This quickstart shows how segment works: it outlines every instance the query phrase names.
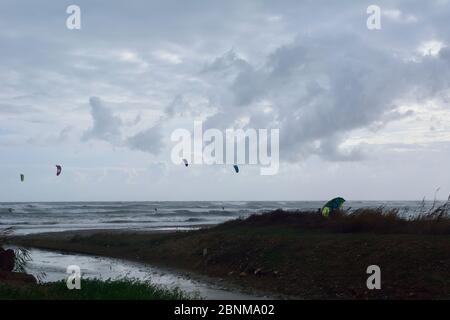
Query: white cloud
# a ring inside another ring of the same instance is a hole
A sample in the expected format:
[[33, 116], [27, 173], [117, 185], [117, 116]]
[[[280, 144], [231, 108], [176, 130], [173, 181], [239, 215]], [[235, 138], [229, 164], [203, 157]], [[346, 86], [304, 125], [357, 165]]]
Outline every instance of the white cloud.
[[432, 41], [427, 41], [423, 43], [421, 43], [418, 49], [421, 55], [426, 56], [437, 56], [441, 50], [442, 49], [446, 47], [447, 47], [443, 42], [436, 40], [430, 40]]
[[182, 63], [182, 58], [178, 55], [174, 53], [168, 51], [162, 50], [156, 50], [158, 51], [154, 51], [153, 54], [155, 57], [161, 61], [172, 64], [178, 64]]
[[382, 14], [388, 18], [394, 21], [402, 23], [414, 23], [418, 22], [418, 20], [416, 16], [410, 14], [406, 14], [401, 11], [402, 10], [396, 9], [388, 9], [386, 10], [382, 10]]

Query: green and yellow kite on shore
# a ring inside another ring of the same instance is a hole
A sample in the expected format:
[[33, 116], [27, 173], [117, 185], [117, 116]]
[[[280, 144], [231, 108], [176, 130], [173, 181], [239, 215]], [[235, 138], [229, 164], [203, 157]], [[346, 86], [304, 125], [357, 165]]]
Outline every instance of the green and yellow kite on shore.
[[328, 217], [330, 213], [331, 212], [332, 212], [341, 208], [346, 200], [341, 197], [337, 197], [330, 200], [323, 206], [321, 212], [323, 216]]

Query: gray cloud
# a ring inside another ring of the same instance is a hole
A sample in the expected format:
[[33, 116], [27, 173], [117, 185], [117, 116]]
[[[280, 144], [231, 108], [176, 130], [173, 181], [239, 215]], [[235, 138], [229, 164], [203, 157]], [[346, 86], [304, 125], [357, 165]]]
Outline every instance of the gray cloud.
[[120, 139], [121, 132], [120, 130], [122, 123], [121, 119], [113, 114], [110, 109], [104, 106], [100, 98], [96, 97], [91, 97], [89, 101], [93, 123], [92, 127], [85, 132], [83, 136], [83, 140], [96, 139], [102, 140], [114, 143], [117, 143]]
[[158, 126], [154, 126], [154, 127], [146, 129], [127, 139], [126, 144], [130, 149], [137, 150], [153, 154], [158, 155], [162, 149], [162, 139], [161, 128]]
[[[214, 61], [206, 70], [212, 73], [228, 72], [226, 80], [220, 79], [209, 95], [218, 102], [219, 113], [209, 119], [210, 125], [216, 126], [218, 118], [230, 125], [244, 115], [250, 117], [249, 127], [279, 127], [281, 135], [282, 155], [287, 159], [295, 160], [308, 154], [318, 154], [330, 159], [342, 160], [347, 157], [339, 151], [339, 145], [344, 139], [346, 134], [355, 129], [385, 124], [411, 114], [402, 115], [396, 111], [396, 102], [408, 102], [419, 103], [449, 89], [450, 71], [449, 64], [438, 56], [419, 57], [414, 61], [407, 61], [401, 56], [397, 57], [392, 54], [392, 48], [375, 48], [365, 39], [355, 34], [344, 33], [336, 36], [327, 35], [319, 35], [313, 38], [300, 36], [291, 44], [279, 48], [269, 55], [264, 65], [256, 68], [228, 53]], [[257, 105], [263, 102], [268, 103], [272, 109], [269, 115], [262, 117]], [[358, 159], [354, 151], [348, 154], [348, 159]], [[235, 74], [229, 75], [231, 68]], [[312, 146], [318, 144], [322, 146], [318, 148]]]
[[38, 109], [31, 106], [16, 105], [8, 104], [0, 104], [0, 114], [11, 115], [30, 114], [35, 113], [40, 111]]
[[[76, 1], [82, 11], [82, 30], [72, 32], [65, 27], [66, 7], [72, 2], [4, 0], [0, 5], [0, 153], [9, 155], [0, 162], [22, 167], [42, 161], [42, 149], [52, 158], [66, 157], [67, 162], [96, 167], [114, 166], [148, 167], [148, 154], [155, 155], [155, 161], [167, 164], [164, 176], [176, 177], [165, 150], [171, 129], [180, 127], [191, 128], [193, 119], [207, 119], [205, 126], [222, 129], [232, 127], [281, 128], [280, 174], [265, 185], [251, 178], [250, 168], [243, 170], [242, 187], [236, 188], [236, 179], [228, 180], [211, 167], [207, 178], [196, 183], [189, 179], [185, 189], [192, 189], [191, 199], [200, 194], [213, 198], [268, 197], [298, 199], [297, 189], [312, 190], [308, 197], [325, 198], [329, 196], [322, 184], [332, 166], [337, 182], [344, 176], [349, 179], [339, 187], [358, 197], [395, 197], [383, 184], [383, 179], [371, 181], [372, 188], [355, 190], [354, 183], [366, 183], [366, 177], [373, 173], [388, 179], [398, 173], [397, 197], [421, 197], [425, 188], [435, 189], [434, 183], [449, 187], [450, 177], [440, 171], [448, 162], [450, 79], [450, 2], [445, 0], [377, 0], [383, 12], [381, 30], [369, 31], [366, 27], [368, 1], [271, 1], [235, 0], [215, 2], [204, 0], [181, 2], [177, 0], [134, 0], [132, 6], [123, 1], [109, 1], [107, 6], [100, 2], [87, 0]], [[103, 184], [105, 195], [117, 188], [124, 178], [116, 178], [116, 184]], [[212, 175], [224, 180], [215, 190], [208, 187]], [[429, 41], [438, 43], [439, 53], [424, 47]], [[153, 189], [155, 195], [172, 194], [158, 186]], [[400, 132], [400, 139], [390, 135], [393, 126]], [[145, 198], [152, 186], [148, 184], [133, 191], [146, 190]], [[44, 188], [34, 189], [37, 198], [46, 192]], [[102, 99], [92, 99], [88, 109], [85, 102], [94, 94]], [[421, 176], [413, 188], [411, 178]], [[422, 56], [424, 49], [435, 54]], [[431, 115], [440, 120], [425, 121]], [[181, 179], [161, 179], [179, 183]], [[52, 199], [51, 189], [44, 199]], [[5, 200], [14, 199], [10, 195], [3, 195]], [[356, 169], [360, 170], [358, 175], [350, 174]], [[348, 161], [367, 160], [357, 164]]]
[[[137, 150], [157, 155], [162, 150], [162, 141], [163, 137], [161, 133], [161, 127], [156, 125], [152, 127], [142, 130], [130, 137], [126, 138], [123, 137], [122, 130], [125, 124], [119, 116], [114, 115], [110, 108], [106, 107], [101, 99], [97, 97], [91, 97], [89, 101], [91, 109], [91, 115], [94, 125], [83, 134], [82, 139], [84, 141], [95, 139], [106, 141], [110, 143], [114, 146], [119, 146], [126, 147], [132, 150]], [[139, 114], [129, 125], [133, 126], [138, 124], [142, 120]], [[67, 139], [67, 132], [72, 128], [66, 128], [61, 132], [60, 136]]]

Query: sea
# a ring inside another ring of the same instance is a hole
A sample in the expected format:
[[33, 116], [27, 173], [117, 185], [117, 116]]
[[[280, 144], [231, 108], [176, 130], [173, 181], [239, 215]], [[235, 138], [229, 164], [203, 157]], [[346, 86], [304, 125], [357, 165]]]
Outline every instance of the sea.
[[[254, 214], [259, 214], [280, 208], [288, 211], [303, 210], [311, 210], [316, 211], [324, 205], [324, 201], [168, 201], [164, 202], [40, 202], [0, 203], [0, 230], [12, 226], [16, 235], [46, 232], [54, 232], [72, 230], [107, 229], [144, 230], [165, 231], [194, 229], [216, 224], [233, 219], [244, 218]], [[398, 208], [402, 213], [413, 215], [424, 209], [424, 203], [420, 201], [346, 201], [344, 209], [354, 210], [359, 208], [372, 207]], [[433, 202], [426, 202], [425, 207], [431, 207]]]

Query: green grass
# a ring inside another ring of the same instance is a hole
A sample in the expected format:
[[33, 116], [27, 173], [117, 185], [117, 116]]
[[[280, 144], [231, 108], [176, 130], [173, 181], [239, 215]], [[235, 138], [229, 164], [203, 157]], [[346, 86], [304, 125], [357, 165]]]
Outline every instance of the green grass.
[[51, 300], [126, 300], [130, 299], [135, 300], [179, 300], [196, 298], [185, 293], [178, 289], [167, 289], [153, 284], [132, 279], [107, 280], [91, 279], [83, 279], [81, 283], [81, 290], [69, 290], [66, 285], [66, 281], [61, 281], [43, 284], [30, 285], [17, 287], [0, 283], [0, 299]]

